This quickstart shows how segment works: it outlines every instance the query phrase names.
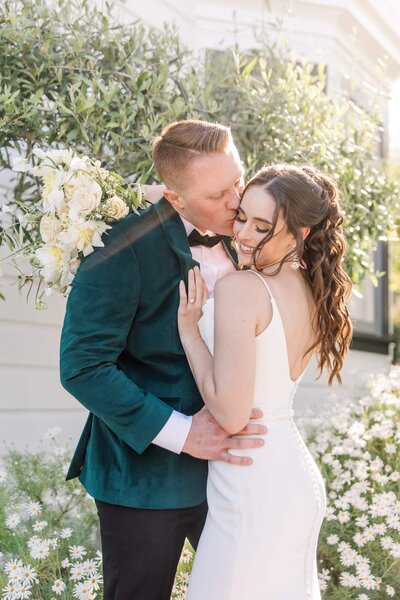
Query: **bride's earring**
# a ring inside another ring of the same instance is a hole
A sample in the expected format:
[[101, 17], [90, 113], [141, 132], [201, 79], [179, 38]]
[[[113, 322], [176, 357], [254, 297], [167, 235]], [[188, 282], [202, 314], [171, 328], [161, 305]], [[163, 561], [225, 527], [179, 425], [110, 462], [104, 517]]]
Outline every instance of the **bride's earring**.
[[[296, 270], [300, 268], [301, 264], [297, 254], [296, 254], [293, 260], [291, 261], [290, 266], [293, 270]], [[294, 243], [293, 247], [294, 249], [296, 245]]]
[[294, 270], [295, 270], [299, 269], [301, 265], [300, 266], [300, 262], [297, 258], [290, 263], [290, 268]]

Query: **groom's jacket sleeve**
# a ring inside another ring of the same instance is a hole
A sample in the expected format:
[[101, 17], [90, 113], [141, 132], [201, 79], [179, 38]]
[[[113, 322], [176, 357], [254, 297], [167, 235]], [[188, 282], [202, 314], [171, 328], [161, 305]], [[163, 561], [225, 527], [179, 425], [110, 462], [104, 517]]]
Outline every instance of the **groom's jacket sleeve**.
[[63, 387], [91, 412], [100, 419], [122, 440], [140, 454], [149, 446], [171, 415], [172, 408], [153, 394], [138, 387], [117, 365], [118, 358], [125, 349], [127, 338], [137, 311], [140, 293], [140, 275], [134, 250], [118, 227], [113, 228], [108, 235], [102, 236], [106, 247], [97, 249], [82, 261], [74, 280], [69, 296], [61, 339], [60, 360], [60, 376]]

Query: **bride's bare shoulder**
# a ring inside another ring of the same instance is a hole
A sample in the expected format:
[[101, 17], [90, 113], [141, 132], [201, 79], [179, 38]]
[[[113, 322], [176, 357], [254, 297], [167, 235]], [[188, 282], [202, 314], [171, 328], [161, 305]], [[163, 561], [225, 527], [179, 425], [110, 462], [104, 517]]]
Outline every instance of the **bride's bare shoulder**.
[[217, 281], [215, 288], [215, 293], [225, 295], [225, 294], [238, 293], [245, 295], [253, 294], [255, 290], [259, 288], [259, 278], [249, 271], [245, 270], [243, 271], [236, 271], [227, 274]]

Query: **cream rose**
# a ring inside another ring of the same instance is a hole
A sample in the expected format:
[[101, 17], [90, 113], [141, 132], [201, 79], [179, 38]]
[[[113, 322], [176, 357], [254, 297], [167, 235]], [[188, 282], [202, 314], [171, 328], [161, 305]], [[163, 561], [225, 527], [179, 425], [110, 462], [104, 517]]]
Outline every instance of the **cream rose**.
[[104, 205], [105, 213], [106, 211], [107, 218], [115, 220], [119, 220], [128, 215], [129, 211], [128, 207], [122, 199], [115, 195], [108, 199]]
[[74, 186], [74, 190], [69, 201], [69, 214], [72, 219], [77, 219], [81, 213], [85, 215], [92, 213], [99, 205], [101, 200], [102, 192], [101, 188], [98, 183], [85, 176], [80, 176], [73, 181], [70, 185]]
[[56, 241], [57, 236], [60, 232], [62, 228], [60, 221], [54, 216], [50, 216], [44, 215], [40, 222], [40, 233], [42, 238], [45, 243], [53, 242]]

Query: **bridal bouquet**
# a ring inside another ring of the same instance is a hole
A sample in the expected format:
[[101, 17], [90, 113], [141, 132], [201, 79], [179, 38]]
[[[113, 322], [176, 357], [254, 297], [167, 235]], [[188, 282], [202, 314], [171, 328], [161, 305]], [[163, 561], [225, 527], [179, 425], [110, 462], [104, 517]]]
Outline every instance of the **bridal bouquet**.
[[12, 264], [18, 273], [20, 287], [30, 283], [39, 282], [36, 303], [38, 307], [45, 306], [41, 299], [45, 292], [48, 296], [55, 291], [66, 294], [77, 270], [82, 256], [87, 256], [97, 247], [104, 246], [102, 237], [114, 222], [137, 210], [141, 202], [140, 188], [136, 192], [117, 174], [102, 168], [99, 161], [95, 161], [86, 156], [78, 156], [70, 150], [47, 150], [35, 149], [29, 159], [17, 159], [12, 170], [31, 174], [39, 184], [40, 200], [31, 206], [18, 201], [12, 209], [7, 205], [3, 206], [3, 213], [8, 213], [12, 220], [10, 226], [0, 231], [1, 236], [12, 251]]

